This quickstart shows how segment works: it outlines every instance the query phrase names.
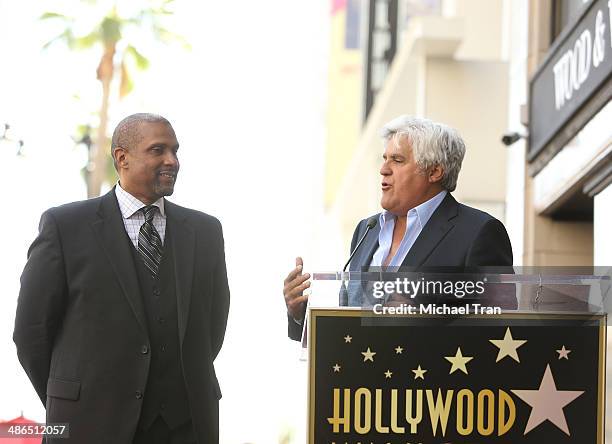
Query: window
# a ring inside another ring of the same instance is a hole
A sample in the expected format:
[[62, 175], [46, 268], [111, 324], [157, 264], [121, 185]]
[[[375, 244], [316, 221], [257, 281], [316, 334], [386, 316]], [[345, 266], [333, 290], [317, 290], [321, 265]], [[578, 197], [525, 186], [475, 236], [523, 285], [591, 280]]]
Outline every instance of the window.
[[580, 15], [587, 5], [592, 0], [552, 0], [552, 43], [556, 39], [567, 26], [572, 24]]

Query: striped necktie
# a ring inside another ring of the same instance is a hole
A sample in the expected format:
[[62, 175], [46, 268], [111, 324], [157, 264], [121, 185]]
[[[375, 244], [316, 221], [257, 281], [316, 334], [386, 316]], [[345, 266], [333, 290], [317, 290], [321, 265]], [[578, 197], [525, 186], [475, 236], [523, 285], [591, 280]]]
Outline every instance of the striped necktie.
[[154, 215], [157, 208], [156, 206], [146, 206], [141, 209], [143, 212], [145, 217], [145, 221], [141, 227], [139, 232], [138, 243], [138, 250], [143, 260], [145, 265], [149, 270], [154, 278], [158, 273], [162, 255], [163, 248], [160, 236], [153, 224]]

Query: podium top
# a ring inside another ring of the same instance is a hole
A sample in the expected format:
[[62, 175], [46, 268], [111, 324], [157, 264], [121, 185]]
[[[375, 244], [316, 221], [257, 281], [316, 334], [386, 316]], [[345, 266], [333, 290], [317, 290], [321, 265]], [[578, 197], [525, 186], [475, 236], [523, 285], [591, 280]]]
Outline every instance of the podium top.
[[461, 276], [477, 277], [489, 283], [508, 283], [542, 285], [566, 284], [573, 285], [591, 285], [598, 282], [610, 284], [612, 278], [611, 274], [557, 274], [553, 275], [542, 273], [517, 274], [484, 272], [451, 273], [447, 272], [417, 272], [381, 270], [377, 271], [348, 271], [316, 272], [312, 273], [312, 279], [316, 281], [389, 281], [399, 279], [417, 280], [430, 278], [441, 279], [456, 279]]

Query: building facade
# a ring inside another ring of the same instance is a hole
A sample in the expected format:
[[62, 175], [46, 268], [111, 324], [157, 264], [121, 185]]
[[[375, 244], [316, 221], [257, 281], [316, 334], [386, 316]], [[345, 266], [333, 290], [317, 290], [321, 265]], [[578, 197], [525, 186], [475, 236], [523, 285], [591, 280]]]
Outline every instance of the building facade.
[[527, 65], [528, 87], [527, 117], [528, 139], [525, 156], [524, 229], [524, 263], [530, 265], [554, 266], [559, 265], [595, 265], [604, 266], [612, 264], [612, 238], [610, 231], [612, 212], [612, 136], [612, 30], [611, 26], [612, 2], [605, 0], [562, 0], [554, 1], [531, 0], [528, 5], [529, 20]]
[[[455, 196], [459, 201], [491, 213], [504, 222], [506, 218], [506, 149], [499, 140], [507, 125], [509, 104], [507, 23], [508, 2], [472, 0], [347, 0], [332, 3], [345, 9], [334, 8], [333, 25], [346, 27], [332, 31], [332, 47], [330, 63], [326, 197], [328, 222], [321, 230], [327, 246], [332, 239], [341, 239], [340, 245], [348, 245], [356, 223], [363, 218], [380, 211], [380, 168], [383, 150], [380, 129], [386, 122], [403, 113], [443, 122], [457, 129], [466, 141], [467, 149]], [[353, 45], [356, 41], [351, 33], [357, 20], [361, 24], [358, 49]]]
[[[527, 136], [508, 148], [508, 172], [510, 177], [523, 179], [507, 189], [508, 229], [523, 240], [519, 264], [531, 266], [596, 266], [598, 273], [609, 272], [612, 260], [612, 126], [612, 0], [523, 0], [512, 3], [510, 32], [516, 45], [510, 56], [510, 94], [513, 99], [510, 104], [508, 125], [511, 131]], [[606, 442], [612, 442], [611, 398], [606, 395]], [[612, 351], [612, 340], [608, 339], [608, 357]], [[608, 374], [606, 386], [608, 393], [612, 388]]]

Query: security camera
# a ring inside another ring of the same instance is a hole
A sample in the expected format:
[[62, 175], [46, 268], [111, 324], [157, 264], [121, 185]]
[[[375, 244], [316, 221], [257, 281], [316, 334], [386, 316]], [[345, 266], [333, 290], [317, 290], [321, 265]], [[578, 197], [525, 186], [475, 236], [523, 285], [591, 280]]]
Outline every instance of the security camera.
[[503, 135], [501, 139], [502, 143], [507, 146], [510, 146], [522, 138], [526, 138], [526, 136], [517, 132], [508, 132]]

